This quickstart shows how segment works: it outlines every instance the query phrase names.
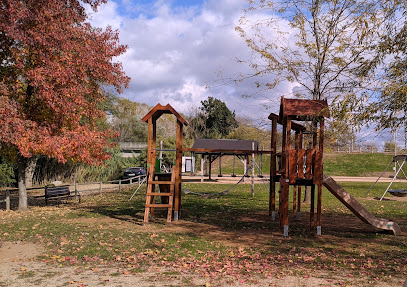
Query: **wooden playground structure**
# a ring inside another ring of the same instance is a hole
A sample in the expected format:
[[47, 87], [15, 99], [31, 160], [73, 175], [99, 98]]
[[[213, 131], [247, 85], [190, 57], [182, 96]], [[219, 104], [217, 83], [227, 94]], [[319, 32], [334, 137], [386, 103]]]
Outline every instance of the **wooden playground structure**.
[[[182, 153], [187, 152], [222, 156], [222, 154], [251, 156], [253, 160], [255, 154], [270, 154], [270, 179], [269, 214], [274, 221], [278, 214], [280, 226], [284, 236], [288, 236], [289, 226], [289, 202], [290, 186], [293, 186], [293, 212], [298, 221], [301, 217], [301, 196], [302, 188], [310, 187], [310, 201], [309, 223], [310, 231], [321, 236], [322, 196], [323, 185], [358, 217], [363, 221], [381, 229], [392, 230], [396, 236], [402, 232], [396, 223], [374, 217], [348, 193], [344, 190], [331, 178], [323, 176], [324, 126], [324, 118], [329, 117], [329, 108], [326, 100], [287, 99], [282, 96], [279, 115], [270, 114], [271, 126], [271, 137], [270, 150], [258, 150], [253, 148], [249, 150], [239, 150], [228, 146], [214, 149], [208, 148], [183, 148], [183, 127], [189, 124], [168, 104], [164, 106], [157, 104], [142, 120], [148, 123], [147, 164], [147, 186], [144, 223], [148, 223], [150, 218], [154, 216], [154, 208], [167, 208], [167, 222], [178, 220], [181, 214]], [[176, 119], [176, 147], [172, 151], [176, 153], [175, 162], [171, 173], [162, 173], [156, 168], [157, 158], [157, 151], [163, 151], [157, 147], [157, 120], [164, 114], [173, 114]], [[282, 125], [281, 140], [281, 145], [277, 144], [277, 125]], [[279, 198], [278, 211], [276, 207], [276, 199], [277, 187], [279, 191]], [[156, 186], [160, 187], [157, 193]], [[316, 203], [316, 217], [315, 214], [315, 201]], [[302, 125], [297, 122], [306, 123]], [[308, 142], [304, 142], [307, 137]], [[317, 197], [315, 192], [317, 187]], [[160, 198], [157, 203], [156, 198]]]

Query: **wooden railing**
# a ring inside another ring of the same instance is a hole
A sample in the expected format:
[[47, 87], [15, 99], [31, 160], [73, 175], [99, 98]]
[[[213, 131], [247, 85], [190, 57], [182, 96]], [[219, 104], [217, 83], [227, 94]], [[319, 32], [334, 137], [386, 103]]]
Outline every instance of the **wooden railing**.
[[[137, 189], [139, 186], [145, 182], [144, 179], [147, 175], [140, 175], [127, 179], [123, 179], [108, 181], [92, 182], [82, 183], [74, 182], [73, 184], [65, 185], [63, 186], [69, 186], [71, 192], [78, 192], [82, 195], [88, 193], [97, 192], [98, 194], [102, 194], [103, 190], [118, 190], [119, 192], [125, 187], [132, 187], [137, 185]], [[0, 191], [0, 195], [5, 199], [0, 199], [0, 203], [5, 202], [6, 210], [10, 210], [10, 194], [19, 192], [17, 188], [6, 188]], [[27, 191], [33, 192], [34, 191], [42, 191], [43, 195], [34, 196], [35, 198], [39, 198], [44, 197], [45, 191], [45, 186], [40, 187], [28, 188], [27, 187]]]

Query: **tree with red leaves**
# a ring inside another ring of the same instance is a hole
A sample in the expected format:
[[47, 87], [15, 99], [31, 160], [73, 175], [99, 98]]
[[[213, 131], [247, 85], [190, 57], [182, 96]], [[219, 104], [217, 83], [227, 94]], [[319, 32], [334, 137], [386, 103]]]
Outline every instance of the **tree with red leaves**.
[[94, 11], [107, 0], [0, 0], [0, 153], [14, 159], [18, 170], [19, 210], [28, 209], [25, 175], [30, 167], [30, 161], [39, 154], [58, 159], [61, 163], [72, 160], [95, 164], [108, 158], [106, 148], [114, 134], [108, 130], [104, 130], [98, 123], [107, 116], [102, 106], [109, 98], [113, 88], [119, 93], [129, 84], [129, 78], [125, 76], [121, 63], [113, 62], [113, 58], [125, 53], [126, 47], [119, 44], [118, 32], [108, 28], [104, 30], [92, 27], [87, 20], [85, 5], [89, 4]]

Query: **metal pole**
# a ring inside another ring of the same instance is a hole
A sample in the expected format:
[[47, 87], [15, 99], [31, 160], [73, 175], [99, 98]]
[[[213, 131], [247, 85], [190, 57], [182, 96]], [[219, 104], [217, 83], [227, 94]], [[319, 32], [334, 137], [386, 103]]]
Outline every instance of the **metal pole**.
[[[405, 160], [400, 166], [399, 170], [396, 172], [391, 182], [382, 196], [380, 200], [381, 202], [382, 200], [392, 184], [395, 180], [397, 176], [397, 175], [402, 168], [405, 162]], [[396, 163], [397, 165], [397, 162]]]
[[8, 190], [6, 190], [6, 210], [10, 210], [10, 191]]

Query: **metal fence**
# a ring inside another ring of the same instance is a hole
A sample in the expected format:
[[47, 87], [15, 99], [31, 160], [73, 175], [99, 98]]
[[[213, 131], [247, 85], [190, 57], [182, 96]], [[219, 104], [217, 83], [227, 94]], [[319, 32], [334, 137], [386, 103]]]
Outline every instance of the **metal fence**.
[[406, 150], [398, 148], [396, 151], [393, 149], [384, 148], [380, 148], [368, 146], [352, 146], [354, 147], [349, 146], [345, 146], [343, 147], [329, 147], [325, 148], [325, 151], [329, 153], [373, 153], [396, 154], [406, 154], [407, 152]]

